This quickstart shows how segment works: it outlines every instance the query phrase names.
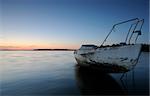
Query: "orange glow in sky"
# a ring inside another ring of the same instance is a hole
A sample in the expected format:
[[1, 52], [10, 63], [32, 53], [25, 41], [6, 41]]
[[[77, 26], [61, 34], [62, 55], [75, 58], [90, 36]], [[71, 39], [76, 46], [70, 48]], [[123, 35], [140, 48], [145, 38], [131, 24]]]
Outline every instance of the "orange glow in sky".
[[36, 49], [40, 48], [38, 49], [76, 49], [80, 46], [76, 45], [72, 45], [58, 44], [54, 44], [48, 45], [44, 44], [46, 45], [42, 44], [35, 45], [29, 44], [12, 44], [14, 45], [10, 44], [11, 45], [8, 44], [6, 45], [0, 45], [0, 50], [3, 49], [15, 50], [19, 50], [23, 49], [24, 50]]
[[1, 39], [0, 42], [0, 50], [4, 49], [13, 50], [23, 50], [21, 49], [25, 50], [38, 49], [38, 48], [41, 49], [75, 49], [79, 48], [79, 44], [73, 44], [66, 42], [67, 43], [59, 41], [55, 42], [57, 41], [53, 42], [55, 41], [49, 42], [51, 41], [44, 41], [46, 42], [38, 40], [37, 41], [33, 40], [32, 41], [29, 39], [24, 39], [12, 38], [14, 39], [7, 38], [3, 38], [5, 39]]

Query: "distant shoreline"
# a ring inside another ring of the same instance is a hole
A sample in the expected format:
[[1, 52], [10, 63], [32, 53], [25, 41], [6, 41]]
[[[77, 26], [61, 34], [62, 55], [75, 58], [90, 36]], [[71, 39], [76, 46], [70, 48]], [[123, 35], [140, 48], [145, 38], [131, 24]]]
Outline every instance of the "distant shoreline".
[[[0, 49], [0, 51], [75, 51], [77, 49]], [[142, 52], [150, 52], [150, 45], [148, 44], [142, 44], [142, 50], [141, 48]]]
[[33, 49], [33, 51], [74, 51], [76, 49]]
[[77, 49], [26, 49], [28, 50], [24, 49], [18, 49], [20, 50], [16, 49], [1, 49], [0, 51], [75, 51]]

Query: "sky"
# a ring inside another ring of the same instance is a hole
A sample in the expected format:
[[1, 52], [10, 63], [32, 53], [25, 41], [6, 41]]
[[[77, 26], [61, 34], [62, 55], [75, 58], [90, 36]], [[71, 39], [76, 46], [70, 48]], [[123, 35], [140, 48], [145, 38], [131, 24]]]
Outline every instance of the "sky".
[[[139, 18], [145, 20], [142, 31], [142, 35], [138, 39], [138, 43], [149, 43], [149, 0], [0, 0], [0, 49], [6, 48], [11, 49], [15, 49], [50, 48], [64, 48], [75, 49], [79, 48], [83, 44], [94, 44], [100, 46], [103, 41], [113, 25], [114, 24], [126, 20], [134, 18]], [[126, 32], [122, 32], [118, 31], [119, 32], [113, 32], [110, 38], [112, 38], [106, 43], [110, 44], [123, 41]], [[123, 26], [122, 29], [126, 29]]]

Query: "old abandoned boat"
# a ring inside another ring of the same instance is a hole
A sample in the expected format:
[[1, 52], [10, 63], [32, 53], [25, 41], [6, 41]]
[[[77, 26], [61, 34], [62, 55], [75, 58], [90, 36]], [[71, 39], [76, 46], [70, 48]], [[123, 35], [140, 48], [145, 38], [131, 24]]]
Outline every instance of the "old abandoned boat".
[[[111, 30], [108, 34], [105, 39], [101, 45], [102, 46], [90, 45], [82, 45], [81, 48], [75, 51], [74, 52], [75, 58], [78, 64], [78, 65], [83, 66], [88, 66], [97, 68], [101, 70], [101, 71], [108, 72], [116, 72], [118, 73], [127, 72], [132, 69], [134, 68], [138, 61], [141, 51], [142, 44], [136, 44], [137, 39], [140, 34], [141, 36], [141, 31], [144, 21], [144, 19], [141, 20], [137, 18], [134, 19], [132, 19], [115, 24], [113, 26]], [[129, 23], [131, 24], [129, 29], [128, 30], [125, 42], [117, 44], [109, 45], [105, 45], [104, 47], [104, 44], [109, 36], [114, 30], [115, 27], [119, 25], [124, 24], [125, 23]], [[130, 44], [130, 41], [134, 34], [135, 36], [136, 34], [135, 42], [132, 44]], [[129, 35], [130, 33], [130, 37]]]

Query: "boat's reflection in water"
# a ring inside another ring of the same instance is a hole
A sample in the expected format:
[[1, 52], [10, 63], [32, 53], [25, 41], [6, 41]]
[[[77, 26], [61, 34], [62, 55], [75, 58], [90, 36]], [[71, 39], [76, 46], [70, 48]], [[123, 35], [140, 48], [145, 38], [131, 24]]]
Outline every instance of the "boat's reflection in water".
[[102, 95], [122, 95], [126, 94], [126, 91], [123, 89], [122, 88], [109, 74], [103, 73], [98, 70], [90, 69], [87, 67], [81, 67], [77, 65], [76, 65], [75, 69], [76, 73], [77, 84], [79, 88], [82, 95], [99, 95], [97, 94]]

